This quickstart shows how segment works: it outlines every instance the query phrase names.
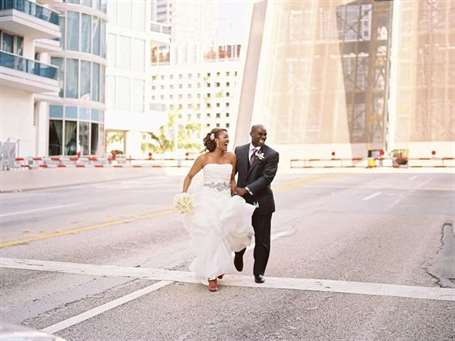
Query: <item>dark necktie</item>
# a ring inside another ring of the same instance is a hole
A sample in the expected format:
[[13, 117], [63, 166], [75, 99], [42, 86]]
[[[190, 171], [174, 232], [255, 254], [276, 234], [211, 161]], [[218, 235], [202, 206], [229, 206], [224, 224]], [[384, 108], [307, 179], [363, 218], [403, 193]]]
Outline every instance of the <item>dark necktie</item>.
[[249, 160], [250, 167], [252, 166], [255, 160], [255, 155], [257, 151], [258, 150], [254, 149]]

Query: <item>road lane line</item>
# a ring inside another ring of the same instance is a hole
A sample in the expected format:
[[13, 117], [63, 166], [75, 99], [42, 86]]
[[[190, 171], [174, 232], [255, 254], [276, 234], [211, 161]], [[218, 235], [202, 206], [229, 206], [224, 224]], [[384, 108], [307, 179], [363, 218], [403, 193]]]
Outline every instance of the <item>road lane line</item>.
[[0, 214], [0, 218], [3, 217], [13, 216], [17, 215], [33, 213], [37, 212], [46, 211], [63, 208], [77, 206], [81, 204], [79, 203], [73, 203], [71, 204], [61, 205], [46, 207], [39, 208], [21, 211], [12, 212], [4, 214]]
[[[366, 282], [361, 282], [334, 280], [294, 278], [267, 277], [264, 284], [256, 284], [250, 276], [233, 275], [229, 274], [221, 281], [222, 285], [240, 287], [296, 290], [307, 291], [333, 292], [338, 293], [393, 297], [447, 301], [455, 301], [455, 289], [449, 288], [414, 286]], [[0, 258], [0, 268], [54, 272], [94, 276], [121, 277], [188, 283], [196, 284], [200, 283], [191, 272], [149, 268], [124, 267], [111, 265], [99, 265], [63, 262], [45, 261], [26, 259]]]
[[72, 228], [63, 230], [59, 230], [51, 232], [44, 232], [36, 235], [21, 239], [16, 240], [4, 241], [0, 241], [0, 249], [19, 245], [26, 244], [31, 242], [45, 240], [57, 237], [72, 235], [78, 234], [82, 232], [85, 232], [116, 225], [128, 223], [143, 219], [155, 218], [168, 215], [175, 212], [174, 209], [162, 209], [145, 214], [133, 216], [125, 219], [119, 219], [113, 220], [98, 224], [81, 227]]
[[41, 331], [48, 333], [53, 334], [63, 330], [87, 320], [91, 318], [118, 307], [150, 293], [156, 291], [173, 283], [172, 281], [161, 281], [149, 286], [131, 293], [102, 305], [89, 310], [85, 312], [45, 328]]
[[408, 179], [412, 181], [414, 180], [419, 176], [415, 175], [411, 177]]
[[365, 201], [367, 201], [373, 198], [382, 194], [382, 192], [378, 192], [374, 193], [368, 196], [363, 198], [362, 200]]

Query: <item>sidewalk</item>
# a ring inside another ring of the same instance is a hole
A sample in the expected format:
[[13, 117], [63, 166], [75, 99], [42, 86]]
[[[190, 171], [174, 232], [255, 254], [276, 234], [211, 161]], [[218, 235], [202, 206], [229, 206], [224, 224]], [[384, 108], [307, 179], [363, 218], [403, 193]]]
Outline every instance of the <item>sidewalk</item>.
[[[182, 177], [188, 172], [189, 168], [183, 167], [181, 168], [91, 168], [39, 169], [29, 170], [7, 171], [0, 172], [0, 193], [28, 191], [52, 188], [66, 187], [93, 183], [97, 183], [136, 178], [141, 178], [153, 176], [177, 176]], [[429, 174], [434, 173], [451, 174], [455, 174], [455, 168], [358, 168], [342, 168], [284, 169], [279, 169], [279, 175], [297, 175], [320, 174], [415, 174]]]
[[105, 168], [101, 169], [89, 168], [80, 169], [76, 168], [68, 168], [64, 169], [39, 169], [31, 170], [9, 171], [0, 172], [0, 193], [25, 191], [64, 187], [78, 185], [136, 178], [141, 178], [156, 175], [164, 175], [169, 173], [164, 170], [152, 168], [127, 168], [123, 169], [111, 168]]

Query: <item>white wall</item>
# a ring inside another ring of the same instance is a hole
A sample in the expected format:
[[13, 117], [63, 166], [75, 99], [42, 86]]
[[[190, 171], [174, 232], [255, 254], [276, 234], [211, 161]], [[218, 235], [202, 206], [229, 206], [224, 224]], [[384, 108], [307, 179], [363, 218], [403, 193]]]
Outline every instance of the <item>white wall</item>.
[[35, 139], [36, 129], [34, 125], [34, 102], [33, 95], [22, 91], [7, 87], [0, 87], [0, 141], [4, 141], [9, 138], [12, 140], [20, 139], [20, 148], [19, 152], [20, 156], [30, 156], [34, 155], [36, 142]]

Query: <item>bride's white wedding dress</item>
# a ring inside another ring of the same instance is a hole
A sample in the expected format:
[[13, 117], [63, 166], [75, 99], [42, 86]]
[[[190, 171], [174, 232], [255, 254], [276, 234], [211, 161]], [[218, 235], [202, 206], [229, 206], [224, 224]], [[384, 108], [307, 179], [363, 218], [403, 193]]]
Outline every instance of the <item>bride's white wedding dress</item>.
[[232, 164], [207, 164], [203, 169], [203, 185], [201, 190], [194, 195], [192, 212], [184, 215], [184, 225], [191, 233], [193, 249], [196, 257], [189, 268], [201, 282], [206, 283], [208, 279], [213, 279], [222, 274], [233, 271], [233, 252], [242, 250], [250, 244], [254, 233], [251, 223], [251, 219], [255, 206], [246, 203], [241, 196], [231, 196], [231, 189], [230, 185], [232, 169]]

